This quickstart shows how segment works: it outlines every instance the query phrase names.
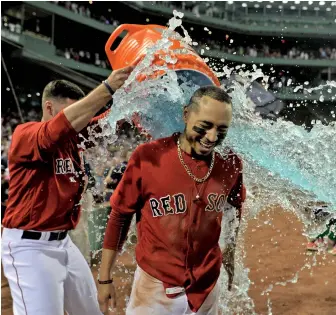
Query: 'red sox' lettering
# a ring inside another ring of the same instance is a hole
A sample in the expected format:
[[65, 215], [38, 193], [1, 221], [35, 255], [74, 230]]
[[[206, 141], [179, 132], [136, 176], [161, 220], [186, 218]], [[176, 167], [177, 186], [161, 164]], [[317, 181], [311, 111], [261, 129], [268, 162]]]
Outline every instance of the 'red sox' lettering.
[[58, 158], [60, 159], [56, 159], [56, 163], [55, 168], [56, 166], [56, 174], [62, 174], [75, 173], [74, 167], [72, 162], [70, 158], [65, 158], [67, 159]]
[[[174, 195], [169, 195], [159, 198], [159, 200], [155, 198], [151, 198], [149, 201], [153, 216], [154, 217], [158, 217], [176, 214], [180, 214], [185, 212], [187, 208], [187, 202], [184, 193], [179, 193]], [[208, 203], [205, 208], [205, 211], [215, 211], [219, 212], [224, 211], [225, 205], [226, 205], [227, 197], [225, 194], [210, 193], [207, 197]]]
[[[153, 217], [159, 217], [164, 215], [179, 214], [183, 213], [185, 212], [187, 208], [187, 204], [185, 196], [183, 193], [179, 193], [172, 196], [168, 195], [164, 197], [161, 197], [159, 202], [156, 198], [152, 198], [148, 201], [150, 201], [150, 206], [152, 211]], [[171, 200], [173, 200], [174, 206], [173, 208], [171, 205]]]

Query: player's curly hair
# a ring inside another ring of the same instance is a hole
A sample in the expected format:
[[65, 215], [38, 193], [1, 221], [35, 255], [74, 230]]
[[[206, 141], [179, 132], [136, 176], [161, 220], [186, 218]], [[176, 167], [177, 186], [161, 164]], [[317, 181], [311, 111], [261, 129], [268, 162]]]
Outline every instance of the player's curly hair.
[[201, 87], [195, 91], [189, 102], [190, 103], [186, 106], [188, 107], [190, 106], [193, 110], [197, 110], [199, 105], [199, 102], [202, 97], [207, 96], [215, 100], [228, 104], [232, 104], [232, 102], [231, 98], [228, 93], [223, 90], [222, 88], [215, 86], [209, 85], [211, 86], [205, 86]]
[[86, 95], [85, 94], [79, 86], [66, 80], [54, 80], [47, 84], [43, 91], [42, 98], [42, 102], [44, 103], [46, 99], [50, 98], [63, 99], [69, 98], [70, 99], [74, 100], [78, 100], [84, 97]]

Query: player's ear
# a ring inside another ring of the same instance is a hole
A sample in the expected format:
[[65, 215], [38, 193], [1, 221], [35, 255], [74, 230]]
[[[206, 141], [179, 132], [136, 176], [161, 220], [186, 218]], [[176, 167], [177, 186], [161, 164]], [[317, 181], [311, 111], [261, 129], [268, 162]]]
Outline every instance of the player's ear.
[[52, 116], [53, 118], [54, 114], [53, 116], [54, 112], [53, 105], [51, 101], [47, 100], [48, 101], [45, 101], [44, 107], [48, 115]]
[[190, 111], [190, 110], [189, 106], [185, 105], [183, 109], [183, 119], [184, 123], [187, 123]]

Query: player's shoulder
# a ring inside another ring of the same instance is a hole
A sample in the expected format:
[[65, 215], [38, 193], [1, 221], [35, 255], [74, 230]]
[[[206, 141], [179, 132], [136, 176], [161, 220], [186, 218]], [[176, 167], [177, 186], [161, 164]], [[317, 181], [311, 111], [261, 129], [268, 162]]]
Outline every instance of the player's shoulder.
[[174, 141], [174, 136], [170, 136], [168, 137], [161, 138], [145, 143], [144, 143], [138, 146], [135, 151], [139, 154], [144, 155], [151, 154], [155, 154], [155, 153], [168, 151], [173, 147]]
[[16, 139], [14, 138], [20, 139], [26, 135], [31, 135], [34, 131], [39, 129], [43, 123], [44, 122], [26, 122], [28, 123], [19, 124], [15, 129], [12, 136], [12, 139]]
[[33, 130], [32, 129], [38, 128], [44, 123], [42, 122], [38, 122], [32, 121], [34, 122], [28, 122], [21, 124], [18, 125], [15, 129], [13, 135], [16, 133], [18, 134], [23, 133], [29, 131]]
[[233, 165], [237, 168], [242, 168], [243, 164], [242, 160], [231, 148], [227, 147], [224, 148], [218, 151], [216, 151], [216, 156], [220, 164], [226, 165], [228, 164]]

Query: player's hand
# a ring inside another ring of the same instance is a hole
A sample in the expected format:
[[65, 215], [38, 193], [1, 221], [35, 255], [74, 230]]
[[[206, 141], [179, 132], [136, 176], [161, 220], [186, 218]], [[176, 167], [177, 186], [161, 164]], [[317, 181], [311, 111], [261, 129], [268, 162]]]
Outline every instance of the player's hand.
[[116, 307], [116, 295], [115, 288], [113, 283], [109, 284], [98, 284], [98, 299], [99, 305], [101, 312], [105, 315], [109, 314], [109, 309], [111, 306], [114, 310]]
[[223, 253], [223, 265], [228, 275], [228, 290], [231, 291], [234, 277], [234, 259], [235, 251], [233, 247], [229, 246]]
[[120, 69], [114, 70], [111, 74], [107, 79], [108, 82], [110, 86], [114, 92], [122, 86], [127, 79], [134, 68], [133, 66], [127, 66], [127, 67]]

